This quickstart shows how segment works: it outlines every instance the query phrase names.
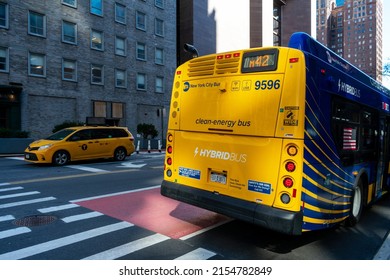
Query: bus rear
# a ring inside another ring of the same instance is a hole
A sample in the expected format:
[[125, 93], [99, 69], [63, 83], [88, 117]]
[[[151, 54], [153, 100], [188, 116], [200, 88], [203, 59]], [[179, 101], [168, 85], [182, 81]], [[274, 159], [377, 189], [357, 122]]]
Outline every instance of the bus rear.
[[301, 234], [302, 228], [301, 196], [303, 159], [303, 146], [305, 111], [305, 60], [302, 52], [295, 49], [277, 47], [273, 48], [262, 48], [211, 55], [195, 58], [179, 67], [176, 72], [173, 88], [168, 127], [164, 177], [161, 188], [162, 195], [235, 218], [253, 223], [270, 229], [289, 234]]

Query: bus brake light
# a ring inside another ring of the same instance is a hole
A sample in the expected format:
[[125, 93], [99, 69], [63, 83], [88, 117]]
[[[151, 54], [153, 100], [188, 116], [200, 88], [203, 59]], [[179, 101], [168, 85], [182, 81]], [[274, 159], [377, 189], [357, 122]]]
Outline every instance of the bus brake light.
[[295, 171], [296, 167], [295, 163], [291, 161], [290, 161], [286, 163], [285, 167], [288, 172], [292, 172]]
[[283, 185], [287, 188], [291, 188], [293, 186], [293, 182], [292, 178], [288, 177], [283, 180]]
[[290, 58], [289, 61], [291, 63], [295, 63], [299, 62], [299, 58]]

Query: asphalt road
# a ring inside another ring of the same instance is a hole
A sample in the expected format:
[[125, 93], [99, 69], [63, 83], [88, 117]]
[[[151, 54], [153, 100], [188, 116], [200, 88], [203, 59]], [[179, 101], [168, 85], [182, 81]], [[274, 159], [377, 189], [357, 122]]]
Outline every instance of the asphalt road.
[[390, 197], [386, 196], [365, 212], [360, 223], [354, 229], [341, 226], [330, 230], [308, 233], [295, 237], [280, 234], [220, 215], [168, 199], [159, 195], [159, 186], [162, 180], [163, 162], [163, 153], [142, 153], [133, 155], [125, 162], [100, 161], [80, 162], [63, 167], [43, 166], [26, 163], [19, 157], [0, 157], [0, 259], [58, 259], [63, 260], [98, 259], [146, 260], [203, 259], [226, 260], [370, 260], [375, 257], [390, 229]]

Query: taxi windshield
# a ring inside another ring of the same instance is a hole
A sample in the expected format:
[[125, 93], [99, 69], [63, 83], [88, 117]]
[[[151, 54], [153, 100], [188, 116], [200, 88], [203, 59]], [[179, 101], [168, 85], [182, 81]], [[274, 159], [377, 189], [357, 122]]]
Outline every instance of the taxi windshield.
[[75, 131], [75, 129], [63, 129], [53, 134], [46, 138], [46, 140], [62, 140], [69, 135]]

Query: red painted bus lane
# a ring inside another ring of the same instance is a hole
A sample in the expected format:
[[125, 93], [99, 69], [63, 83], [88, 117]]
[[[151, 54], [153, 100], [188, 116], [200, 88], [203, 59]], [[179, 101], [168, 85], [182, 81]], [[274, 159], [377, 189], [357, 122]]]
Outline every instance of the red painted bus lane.
[[117, 195], [108, 197], [76, 202], [79, 205], [118, 219], [129, 222], [133, 224], [164, 235], [177, 239], [203, 229], [228, 220], [230, 219], [219, 214], [180, 202], [161, 196], [159, 188], [142, 191]]

